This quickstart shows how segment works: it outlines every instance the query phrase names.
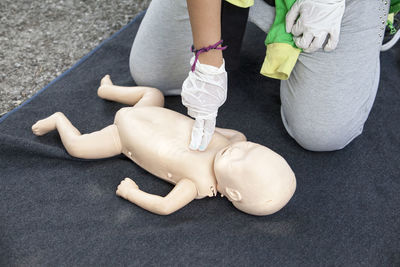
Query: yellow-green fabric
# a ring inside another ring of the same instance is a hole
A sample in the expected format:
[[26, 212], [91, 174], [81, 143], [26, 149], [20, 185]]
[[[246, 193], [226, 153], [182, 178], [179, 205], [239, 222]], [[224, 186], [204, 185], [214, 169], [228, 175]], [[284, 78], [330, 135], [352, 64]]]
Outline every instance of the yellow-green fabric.
[[[296, 0], [275, 0], [276, 14], [274, 23], [270, 29], [265, 42], [267, 49], [265, 59], [260, 72], [263, 75], [273, 78], [284, 80], [288, 79], [301, 51], [301, 50], [297, 48], [293, 40], [293, 36], [285, 31], [285, 17], [290, 8]], [[246, 8], [251, 6], [254, 4], [254, 0], [225, 0], [228, 2], [239, 7]]]
[[265, 40], [265, 44], [267, 48], [266, 55], [260, 73], [265, 76], [277, 79], [286, 80], [288, 79], [297, 61], [299, 55], [302, 50], [295, 45], [292, 34], [286, 32], [286, 15], [296, 0], [275, 0], [276, 10], [275, 20], [269, 31]]
[[254, 0], [225, 0], [228, 2], [239, 7], [246, 8], [250, 7], [250, 6], [254, 5]]
[[273, 78], [283, 80], [287, 80], [289, 77], [296, 63], [301, 50], [290, 45], [286, 43], [272, 43], [267, 45], [266, 52], [266, 56], [260, 72], [262, 75]]

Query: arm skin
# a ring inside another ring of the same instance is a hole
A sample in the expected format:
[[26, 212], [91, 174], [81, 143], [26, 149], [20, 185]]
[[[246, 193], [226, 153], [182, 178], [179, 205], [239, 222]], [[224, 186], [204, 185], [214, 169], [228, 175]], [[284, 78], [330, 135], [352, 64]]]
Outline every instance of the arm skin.
[[[216, 43], [221, 39], [221, 0], [187, 0], [187, 3], [193, 38], [193, 43], [196, 50]], [[200, 54], [199, 59], [201, 63], [211, 65], [219, 68], [223, 63], [222, 58], [222, 50], [211, 50], [206, 53]]]
[[116, 193], [120, 196], [137, 205], [153, 213], [160, 215], [169, 215], [185, 206], [193, 200], [194, 200], [197, 195], [197, 189], [194, 183], [188, 179], [183, 179], [178, 182], [173, 189], [167, 196], [163, 197], [147, 193], [139, 189], [135, 182], [129, 178], [125, 178], [118, 187]]

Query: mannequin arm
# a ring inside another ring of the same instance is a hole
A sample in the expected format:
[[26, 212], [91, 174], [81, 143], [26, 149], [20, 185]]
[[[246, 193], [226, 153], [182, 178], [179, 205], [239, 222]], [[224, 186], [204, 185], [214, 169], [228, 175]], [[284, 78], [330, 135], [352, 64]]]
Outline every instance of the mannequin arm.
[[168, 215], [180, 209], [192, 201], [197, 195], [197, 189], [194, 183], [188, 179], [183, 179], [178, 182], [173, 189], [167, 196], [163, 197], [147, 193], [139, 189], [135, 182], [129, 178], [125, 178], [118, 187], [116, 194], [141, 207], [151, 212], [161, 215]]
[[242, 133], [238, 131], [230, 129], [220, 128], [217, 127], [215, 131], [223, 135], [224, 137], [228, 138], [231, 143], [233, 143], [243, 141], [247, 141], [247, 140], [246, 136]]

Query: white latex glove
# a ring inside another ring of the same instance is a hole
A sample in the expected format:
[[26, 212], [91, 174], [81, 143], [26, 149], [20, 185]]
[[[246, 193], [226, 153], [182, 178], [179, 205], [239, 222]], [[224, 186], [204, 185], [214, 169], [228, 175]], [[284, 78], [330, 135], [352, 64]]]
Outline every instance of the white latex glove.
[[[188, 76], [184, 82], [183, 82], [181, 95], [183, 105], [187, 107], [189, 116], [195, 118], [195, 122], [192, 129], [190, 149], [204, 151], [207, 147], [211, 140], [215, 130], [216, 120], [218, 109], [225, 102], [227, 95], [227, 73], [225, 69], [225, 62], [218, 68], [210, 65], [202, 64], [197, 60], [195, 71], [194, 72], [190, 71]], [[194, 63], [195, 57], [193, 56], [190, 61], [191, 65]]]
[[295, 43], [297, 47], [302, 48], [304, 52], [313, 52], [321, 48], [329, 35], [328, 41], [324, 48], [325, 51], [331, 51], [335, 49], [339, 41], [339, 37], [342, 18], [345, 10], [345, 0], [297, 0], [286, 15], [286, 32], [293, 34]]

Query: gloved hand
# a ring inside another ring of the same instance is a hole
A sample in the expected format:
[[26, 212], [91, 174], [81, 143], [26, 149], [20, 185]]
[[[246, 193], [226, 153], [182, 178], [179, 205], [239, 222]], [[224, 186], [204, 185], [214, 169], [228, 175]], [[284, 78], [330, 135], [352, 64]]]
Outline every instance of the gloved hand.
[[313, 52], [322, 47], [329, 33], [329, 39], [324, 48], [325, 51], [331, 51], [335, 49], [339, 41], [341, 22], [345, 9], [345, 0], [297, 0], [286, 15], [286, 31], [293, 34], [295, 43], [297, 47], [302, 48], [304, 52]]
[[[195, 122], [192, 129], [190, 149], [204, 151], [207, 147], [211, 140], [215, 130], [216, 119], [219, 107], [225, 102], [227, 95], [227, 73], [225, 69], [225, 61], [219, 68], [209, 65], [201, 64], [198, 60], [194, 72], [190, 71], [188, 76], [183, 83], [181, 95], [183, 105], [187, 107], [189, 116], [195, 118]], [[189, 62], [193, 65], [195, 59], [194, 55]]]

